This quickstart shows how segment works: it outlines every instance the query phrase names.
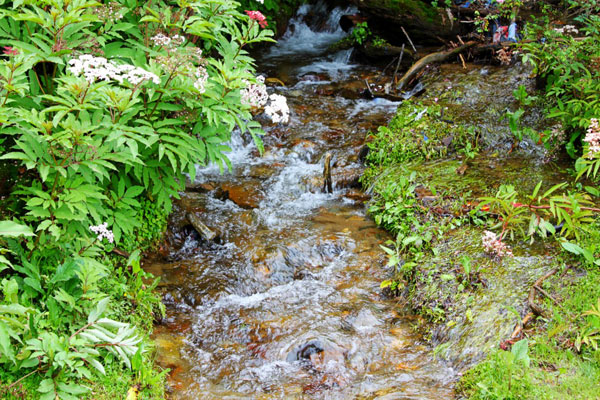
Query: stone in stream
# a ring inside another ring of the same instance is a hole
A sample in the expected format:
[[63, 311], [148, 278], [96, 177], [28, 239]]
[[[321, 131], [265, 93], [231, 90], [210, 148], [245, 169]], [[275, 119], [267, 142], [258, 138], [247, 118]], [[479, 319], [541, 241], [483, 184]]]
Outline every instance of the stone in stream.
[[208, 241], [211, 241], [217, 237], [217, 234], [203, 223], [198, 215], [194, 213], [188, 213], [187, 218], [190, 223], [194, 228], [201, 236], [203, 238]]
[[257, 186], [256, 182], [249, 182], [242, 184], [235, 184], [225, 183], [220, 186], [224, 194], [224, 197], [230, 200], [240, 207], [246, 209], [251, 209], [258, 208], [260, 202], [264, 198], [264, 194]]

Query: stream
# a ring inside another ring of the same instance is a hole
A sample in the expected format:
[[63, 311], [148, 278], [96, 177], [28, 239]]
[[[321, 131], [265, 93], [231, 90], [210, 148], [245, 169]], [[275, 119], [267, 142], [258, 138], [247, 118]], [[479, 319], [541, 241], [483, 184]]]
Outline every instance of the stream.
[[[432, 348], [414, 329], [417, 317], [395, 300], [381, 295], [380, 282], [392, 273], [379, 246], [391, 238], [366, 215], [365, 196], [357, 180], [363, 169], [359, 157], [366, 133], [388, 122], [399, 104], [383, 99], [367, 100], [355, 95], [364, 84], [362, 79], [380, 72], [376, 68], [352, 63], [350, 50], [329, 54], [326, 48], [346, 35], [338, 26], [339, 17], [354, 10], [337, 8], [329, 11], [322, 5], [304, 5], [279, 43], [258, 56], [259, 73], [285, 83], [268, 89], [286, 96], [290, 107], [290, 124], [274, 126], [266, 124], [265, 151], [262, 157], [250, 139], [234, 134], [229, 155], [234, 169], [222, 174], [217, 166], [199, 168], [196, 180], [178, 203], [170, 222], [170, 246], [166, 256], [145, 262], [144, 268], [161, 278], [161, 289], [168, 316], [155, 329], [159, 365], [170, 369], [169, 382], [170, 396], [175, 399], [453, 399], [452, 387], [459, 375], [450, 363], [433, 357]], [[191, 212], [218, 234], [214, 242], [203, 241], [189, 225], [185, 216]], [[321, 192], [323, 163], [326, 153], [332, 153], [334, 190], [331, 194]], [[476, 70], [472, 75], [478, 79], [487, 75]]]
[[[345, 35], [338, 26], [339, 16], [352, 11], [339, 9], [328, 12], [303, 5], [284, 38], [259, 59], [259, 71], [267, 76], [276, 76], [287, 85], [276, 89], [287, 97], [291, 111], [289, 125], [266, 127], [265, 154], [261, 157], [248, 138], [234, 137], [231, 144], [232, 172], [221, 174], [217, 166], [199, 169], [196, 181], [203, 186], [196, 192], [185, 193], [171, 224], [181, 224], [186, 211], [196, 213], [219, 234], [218, 244], [204, 242], [187, 229], [178, 248], [164, 260], [144, 267], [161, 278], [168, 313], [165, 323], [156, 327], [155, 336], [159, 349], [159, 364], [173, 369], [169, 378], [173, 399], [383, 398], [445, 399], [453, 397], [450, 382], [456, 377], [452, 368], [432, 359], [431, 350], [411, 327], [415, 317], [381, 295], [380, 281], [389, 274], [380, 245], [390, 238], [366, 216], [365, 197], [357, 188], [362, 166], [357, 159], [367, 131], [387, 122], [398, 103], [323, 95], [323, 88], [339, 82], [356, 82], [359, 75], [373, 73], [368, 67], [349, 63], [349, 50], [326, 56], [327, 47]], [[323, 158], [328, 151], [333, 155], [334, 193], [321, 193]], [[319, 20], [318, 15], [328, 15], [328, 20]]]

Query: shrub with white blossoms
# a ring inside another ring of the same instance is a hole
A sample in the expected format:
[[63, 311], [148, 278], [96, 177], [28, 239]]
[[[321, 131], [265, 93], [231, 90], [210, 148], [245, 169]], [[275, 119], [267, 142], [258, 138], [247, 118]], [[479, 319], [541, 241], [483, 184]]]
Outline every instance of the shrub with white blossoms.
[[95, 57], [89, 54], [85, 54], [67, 61], [69, 65], [68, 69], [73, 75], [78, 76], [83, 75], [88, 82], [92, 83], [98, 80], [108, 81], [112, 80], [122, 84], [126, 80], [132, 84], [137, 85], [145, 81], [152, 81], [156, 84], [160, 84], [160, 78], [155, 74], [138, 67], [127, 64], [117, 65], [103, 57]]
[[196, 79], [193, 85], [200, 93], [204, 93], [205, 91], [205, 86], [209, 76], [207, 71], [205, 67], [203, 66], [198, 66], [194, 74]]
[[100, 241], [105, 238], [107, 239], [109, 243], [113, 243], [114, 241], [114, 235], [112, 231], [107, 228], [108, 224], [105, 222], [101, 224], [96, 226], [90, 226], [89, 229], [93, 232], [97, 234], [97, 240]]
[[513, 255], [512, 251], [509, 246], [502, 242], [501, 238], [498, 238], [496, 234], [490, 231], [484, 231], [482, 238], [482, 243], [486, 252], [492, 255], [496, 256], [500, 258], [507, 256], [512, 257]]
[[242, 103], [251, 107], [252, 108], [260, 108], [265, 106], [268, 100], [269, 96], [266, 89], [265, 80], [264, 76], [257, 76], [256, 79], [258, 83], [251, 83], [245, 80], [246, 87], [241, 90], [241, 97]]
[[264, 85], [265, 79], [263, 76], [257, 76], [256, 79], [258, 83], [251, 83], [245, 80], [246, 87], [241, 90], [241, 97], [242, 103], [256, 109], [263, 108], [266, 115], [275, 123], [288, 123], [289, 119], [289, 109], [286, 97], [282, 95], [274, 94], [269, 95], [265, 83]]
[[182, 45], [185, 41], [185, 37], [177, 34], [171, 37], [165, 35], [160, 33], [151, 38], [151, 39], [155, 45], [163, 47], [167, 49], [173, 49]]
[[573, 25], [565, 25], [560, 28], [554, 28], [554, 32], [555, 31], [562, 34], [569, 33], [574, 34], [578, 34], [579, 32], [579, 30]]
[[269, 97], [269, 103], [265, 107], [265, 112], [271, 119], [275, 123], [288, 123], [289, 119], [289, 108], [287, 104], [287, 100], [285, 96], [280, 95], [276, 94], [271, 94]]

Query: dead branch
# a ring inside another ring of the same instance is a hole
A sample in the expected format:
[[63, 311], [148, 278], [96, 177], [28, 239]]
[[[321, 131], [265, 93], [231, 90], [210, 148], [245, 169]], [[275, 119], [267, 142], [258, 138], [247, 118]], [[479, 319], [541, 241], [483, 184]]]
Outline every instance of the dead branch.
[[416, 62], [405, 74], [400, 80], [397, 86], [397, 90], [401, 90], [410, 80], [420, 72], [429, 64], [442, 62], [449, 58], [466, 50], [476, 45], [478, 43], [475, 41], [470, 41], [463, 45], [458, 47], [454, 49], [447, 51], [433, 53], [423, 57]]
[[536, 280], [532, 287], [531, 287], [528, 299], [528, 303], [530, 308], [536, 316], [541, 316], [544, 312], [543, 308], [535, 303], [535, 299], [536, 287], [540, 287], [543, 282], [548, 278], [555, 274], [559, 271], [558, 267], [549, 272], [545, 275]]

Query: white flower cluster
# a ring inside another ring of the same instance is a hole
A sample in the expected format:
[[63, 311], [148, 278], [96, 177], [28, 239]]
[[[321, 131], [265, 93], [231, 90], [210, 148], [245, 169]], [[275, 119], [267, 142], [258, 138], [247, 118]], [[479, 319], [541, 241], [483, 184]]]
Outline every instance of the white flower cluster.
[[598, 119], [592, 118], [585, 137], [583, 140], [589, 144], [589, 147], [587, 157], [589, 159], [593, 159], [596, 155], [600, 154], [600, 125]]
[[203, 66], [198, 66], [194, 74], [196, 78], [196, 80], [193, 85], [200, 93], [204, 93], [205, 91], [205, 85], [207, 81], [209, 76], [207, 71], [205, 67]]
[[289, 108], [287, 104], [287, 100], [285, 96], [280, 95], [276, 94], [271, 94], [269, 97], [270, 102], [265, 107], [265, 112], [271, 119], [275, 123], [288, 123], [289, 119]]
[[174, 48], [182, 45], [185, 41], [185, 37], [177, 34], [171, 37], [165, 35], [160, 33], [150, 38], [156, 46], [162, 46], [166, 48]]
[[123, 18], [123, 9], [119, 3], [111, 2], [111, 3], [94, 8], [92, 12], [97, 15], [100, 20], [105, 21], [109, 21], [113, 22], [119, 20]]
[[495, 233], [488, 231], [484, 231], [482, 238], [482, 243], [486, 251], [491, 254], [498, 256], [500, 258], [507, 256], [512, 257], [513, 255], [512, 250], [504, 243], [499, 239]]
[[256, 0], [258, 3], [263, 4], [264, 4], [264, 0]]
[[96, 57], [89, 55], [82, 55], [77, 58], [70, 59], [68, 70], [76, 76], [83, 74], [86, 80], [91, 83], [97, 80], [103, 80], [107, 81], [112, 80], [122, 83], [125, 79], [132, 84], [137, 85], [145, 81], [152, 81], [156, 84], [160, 84], [160, 78], [155, 74], [138, 67], [127, 64], [117, 65], [102, 57]]
[[554, 30], [559, 33], [564, 34], [566, 33], [577, 34], [579, 33], [578, 29], [575, 26], [571, 25], [565, 25], [560, 28], [555, 28]]
[[103, 237], [107, 239], [109, 243], [113, 243], [114, 241], [114, 235], [112, 231], [108, 229], [107, 228], [107, 224], [105, 221], [105, 223], [95, 226], [90, 226], [89, 229], [93, 232], [97, 234], [97, 240], [102, 241]]
[[248, 105], [253, 108], [259, 108], [264, 106], [267, 102], [269, 97], [264, 82], [265, 78], [263, 76], [259, 76], [256, 78], [259, 83], [255, 84], [246, 82], [247, 87], [241, 90], [241, 99], [244, 104]]

